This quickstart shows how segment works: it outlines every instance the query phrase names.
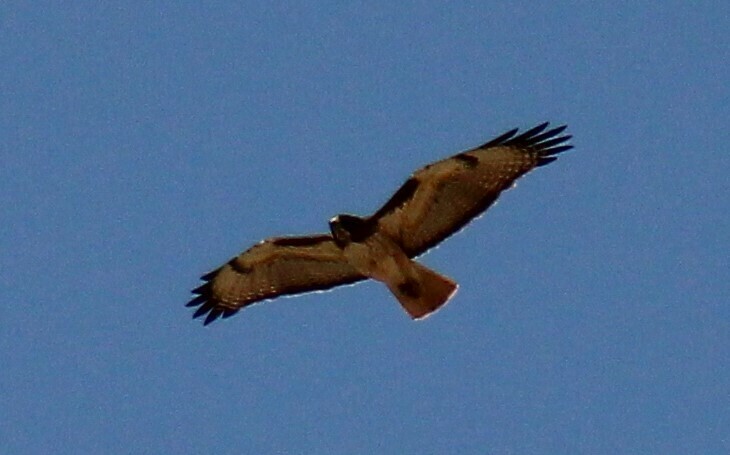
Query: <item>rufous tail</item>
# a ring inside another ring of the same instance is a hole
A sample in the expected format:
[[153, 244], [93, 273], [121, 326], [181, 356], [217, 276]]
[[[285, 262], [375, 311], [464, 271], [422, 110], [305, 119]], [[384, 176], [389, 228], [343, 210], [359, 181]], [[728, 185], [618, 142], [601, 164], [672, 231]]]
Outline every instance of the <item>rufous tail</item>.
[[398, 283], [387, 283], [388, 287], [408, 314], [414, 319], [421, 319], [436, 311], [448, 301], [454, 294], [458, 287], [457, 283], [445, 276], [441, 275], [430, 269], [416, 262], [412, 262], [411, 279]]

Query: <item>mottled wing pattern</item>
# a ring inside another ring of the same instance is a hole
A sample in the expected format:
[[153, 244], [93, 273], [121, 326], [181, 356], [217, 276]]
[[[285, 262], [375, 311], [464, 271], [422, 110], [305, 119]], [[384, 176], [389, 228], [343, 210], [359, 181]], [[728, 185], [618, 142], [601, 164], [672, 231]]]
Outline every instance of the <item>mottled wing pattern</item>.
[[566, 125], [545, 131], [549, 123], [544, 123], [519, 135], [516, 128], [476, 148], [426, 166], [413, 174], [384, 206], [370, 218], [378, 223], [379, 229], [398, 241], [410, 258], [419, 255], [442, 241], [465, 226], [468, 222], [485, 211], [499, 196], [502, 191], [511, 187], [516, 179], [538, 166], [545, 165], [556, 159], [554, 155], [573, 147], [565, 144], [572, 136], [562, 135]]
[[262, 300], [270, 299], [280, 296], [327, 289], [340, 285], [350, 284], [366, 278], [349, 265], [329, 234], [307, 237], [281, 237], [264, 240], [233, 259], [221, 267], [201, 277], [206, 282], [192, 292], [197, 295], [186, 306], [198, 308], [193, 317], [207, 315], [205, 321], [206, 325], [220, 317], [228, 318], [244, 307]]

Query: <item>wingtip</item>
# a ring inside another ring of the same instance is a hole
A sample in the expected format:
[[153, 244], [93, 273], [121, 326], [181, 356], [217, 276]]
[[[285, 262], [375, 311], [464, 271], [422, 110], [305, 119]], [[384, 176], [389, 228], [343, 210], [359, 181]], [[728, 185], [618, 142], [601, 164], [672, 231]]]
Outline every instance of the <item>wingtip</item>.
[[193, 319], [204, 318], [203, 325], [207, 326], [219, 318], [224, 319], [229, 317], [238, 312], [238, 309], [232, 309], [226, 307], [212, 295], [212, 283], [208, 281], [199, 286], [191, 292], [196, 295], [184, 306], [189, 307], [197, 307], [192, 316]]
[[201, 276], [200, 279], [204, 281], [209, 281], [213, 279], [219, 272], [221, 268], [217, 268], [217, 269], [211, 271]]
[[203, 324], [205, 326], [206, 326], [218, 319], [224, 312], [222, 309], [217, 308], [213, 308], [209, 313], [206, 318]]
[[226, 319], [236, 314], [239, 311], [236, 309], [227, 309], [223, 311], [223, 315], [221, 317], [222, 319]]
[[538, 167], [546, 165], [558, 159], [555, 157], [550, 156], [548, 157], [542, 157], [538, 159], [537, 165]]
[[[539, 157], [544, 158], [549, 157], [570, 149], [573, 145], [565, 144], [573, 137], [570, 134], [562, 135], [569, 125], [565, 124], [549, 129], [548, 130], [549, 122], [545, 122], [512, 139], [505, 143], [505, 145], [510, 145], [535, 151]], [[545, 165], [553, 160], [544, 160], [540, 162]]]
[[187, 303], [185, 306], [188, 307], [195, 307], [200, 305], [204, 303], [207, 299], [207, 297], [200, 295], [198, 295]]
[[514, 128], [483, 144], [476, 148], [483, 149], [504, 144], [507, 141], [513, 138], [513, 137], [519, 130], [518, 128]]
[[192, 294], [202, 295], [206, 295], [210, 294], [211, 286], [211, 282], [205, 282], [191, 291]]
[[549, 122], [544, 122], [526, 131], [516, 138], [514, 139], [522, 138], [526, 139], [529, 138], [533, 138], [544, 131], [549, 125]]
[[573, 149], [575, 147], [572, 145], [561, 145], [544, 150], [542, 156], [545, 157], [553, 156], [566, 151]]
[[[554, 138], [567, 129], [568, 125], [564, 124], [548, 130], [551, 122], [545, 121], [519, 134], [519, 128], [514, 128], [476, 148], [485, 148], [508, 145], [524, 146], [541, 147], [541, 142]], [[565, 136], [562, 141], [570, 140], [570, 136]]]
[[212, 305], [211, 302], [207, 301], [201, 305], [194, 313], [192, 317], [196, 319], [206, 314], [212, 309]]

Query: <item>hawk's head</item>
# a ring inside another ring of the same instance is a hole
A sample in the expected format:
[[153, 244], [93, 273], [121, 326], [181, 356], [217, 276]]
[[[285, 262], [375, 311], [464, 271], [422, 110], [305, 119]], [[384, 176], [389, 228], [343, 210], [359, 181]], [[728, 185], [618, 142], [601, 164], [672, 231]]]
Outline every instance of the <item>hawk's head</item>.
[[366, 219], [352, 215], [345, 214], [341, 214], [330, 219], [329, 224], [331, 232], [336, 244], [340, 247], [343, 248], [351, 242], [363, 242], [373, 231], [373, 225]]

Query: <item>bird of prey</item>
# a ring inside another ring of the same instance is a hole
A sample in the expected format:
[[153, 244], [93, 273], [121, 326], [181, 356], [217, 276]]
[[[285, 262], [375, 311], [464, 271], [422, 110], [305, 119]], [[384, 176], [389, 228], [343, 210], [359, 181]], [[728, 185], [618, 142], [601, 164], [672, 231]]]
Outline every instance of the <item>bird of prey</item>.
[[535, 168], [555, 161], [556, 155], [572, 148], [567, 142], [572, 136], [562, 134], [566, 126], [549, 129], [547, 121], [518, 135], [518, 129], [511, 130], [477, 147], [425, 166], [413, 173], [389, 200], [371, 216], [363, 217], [342, 213], [329, 220], [330, 232], [306, 236], [274, 237], [263, 240], [218, 268], [202, 276], [203, 284], [191, 292], [196, 295], [186, 306], [198, 307], [193, 316], [197, 318], [205, 315], [205, 326], [220, 317], [228, 318], [247, 305], [281, 296], [328, 289], [369, 279], [383, 282], [413, 319], [419, 319], [429, 315], [446, 303], [458, 288], [456, 282], [412, 260], [462, 228], [492, 205], [503, 191], [510, 188], [516, 179]]

